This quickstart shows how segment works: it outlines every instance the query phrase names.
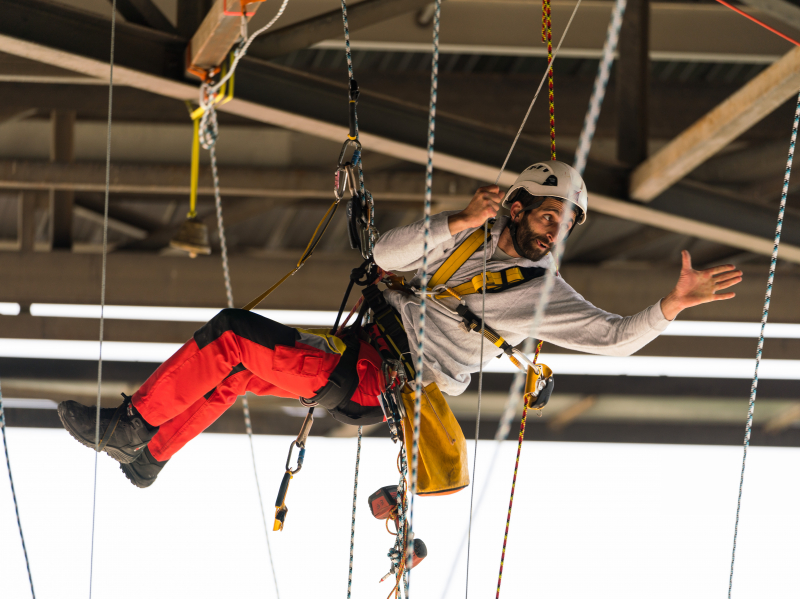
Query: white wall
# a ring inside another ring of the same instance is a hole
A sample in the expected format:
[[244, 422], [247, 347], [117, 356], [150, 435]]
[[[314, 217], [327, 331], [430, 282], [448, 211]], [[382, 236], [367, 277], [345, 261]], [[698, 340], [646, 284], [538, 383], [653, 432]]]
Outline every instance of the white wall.
[[[503, 583], [502, 597], [573, 598], [704, 598], [725, 596], [742, 449], [722, 447], [548, 443], [524, 444]], [[105, 454], [100, 455], [93, 597], [134, 598], [274, 597], [246, 439], [243, 435], [203, 435], [176, 456], [150, 490], [135, 489]], [[86, 598], [88, 593], [94, 453], [73, 441], [63, 430], [9, 429], [11, 456], [38, 598]], [[355, 439], [310, 438], [305, 467], [290, 484], [286, 530], [270, 534], [283, 599], [346, 595]], [[733, 597], [790, 597], [800, 593], [800, 517], [797, 510], [799, 449], [752, 448], [749, 453]], [[380, 486], [396, 483], [395, 447], [386, 439], [365, 439], [361, 464], [353, 597], [384, 597], [391, 582], [377, 583], [388, 568], [387, 551], [393, 540], [368, 512], [366, 497]], [[412, 573], [412, 596], [439, 599], [467, 521], [469, 490], [448, 497], [417, 499], [416, 531], [429, 547], [429, 557]], [[485, 503], [473, 526], [470, 597], [494, 597], [516, 443], [503, 445]], [[0, 596], [6, 599], [28, 598], [27, 580], [7, 480], [0, 476]], [[259, 436], [254, 440], [269, 519], [290, 437]], [[494, 442], [482, 442], [478, 450], [480, 491], [493, 450]], [[448, 597], [464, 597], [463, 558]]]

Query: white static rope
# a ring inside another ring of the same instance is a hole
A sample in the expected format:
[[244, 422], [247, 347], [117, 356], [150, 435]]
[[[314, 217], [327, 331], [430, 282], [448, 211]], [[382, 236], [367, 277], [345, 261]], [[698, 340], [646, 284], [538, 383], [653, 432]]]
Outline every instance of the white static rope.
[[432, 181], [438, 87], [439, 42], [441, 4], [441, 0], [436, 0], [435, 5], [433, 25], [433, 44], [427, 148], [426, 181], [423, 224], [423, 247], [422, 264], [419, 287], [420, 291], [419, 322], [417, 332], [417, 358], [415, 382], [413, 434], [411, 453], [410, 492], [410, 505], [407, 526], [406, 564], [405, 571], [407, 575], [406, 590], [406, 599], [409, 597], [410, 571], [412, 567], [414, 538], [413, 525], [414, 499], [417, 489], [418, 460], [419, 448], [418, 444], [421, 412], [421, 401], [423, 390], [423, 366], [426, 301], [426, 293], [428, 282], [428, 260], [430, 233], [430, 221], [432, 197]]
[[[206, 128], [199, 128], [200, 144], [209, 151], [212, 175], [218, 231], [220, 243], [223, 274], [228, 308], [234, 308], [234, 302], [230, 274], [227, 244], [222, 211], [221, 195], [218, 170], [218, 165], [215, 148], [218, 137], [218, 123], [216, 113], [213, 107], [205, 114], [211, 114], [206, 122]], [[277, 598], [280, 599], [280, 596], [271, 548], [268, 525], [258, 474], [253, 439], [253, 433], [248, 398], [242, 395], [243, 414], [251, 455], [260, 511], [261, 512], [270, 565]]]
[[789, 188], [789, 184], [798, 131], [800, 123], [800, 94], [798, 96], [784, 178], [773, 248], [765, 297], [762, 313], [761, 330], [757, 348], [754, 376], [751, 387], [743, 450], [742, 465], [738, 495], [734, 536], [729, 580], [728, 599], [731, 599], [740, 512], [747, 452], [750, 442], [758, 382], [758, 371], [762, 355], [765, 337], [764, 333], [768, 318], [783, 222]]
[[102, 382], [102, 349], [104, 334], [104, 311], [106, 295], [109, 207], [111, 144], [113, 93], [113, 76], [115, 41], [116, 9], [116, 0], [112, 0], [110, 56], [109, 65], [109, 86], [108, 101], [105, 180], [102, 256], [101, 277], [101, 292], [99, 334], [98, 376], [96, 410], [94, 475], [93, 480], [93, 496], [90, 562], [89, 599], [92, 597], [93, 585], [93, 564], [96, 517], [97, 489], [97, 471], [100, 436], [101, 394]]
[[620, 30], [626, 8], [627, 0], [616, 0], [609, 23], [603, 49], [602, 57], [594, 83], [593, 90], [584, 122], [575, 156], [573, 167], [582, 175], [585, 169], [606, 91], [612, 65], [618, 42]]
[[[514, 139], [495, 180], [495, 185], [499, 184], [500, 179], [506, 167], [544, 83], [575, 17], [582, 0], [578, 0], [574, 8], [566, 27], [550, 60], [543, 76]], [[481, 415], [482, 387], [483, 377], [483, 337], [482, 335], [481, 348], [481, 356], [479, 372], [478, 399], [478, 407], [476, 423], [475, 456], [473, 462], [473, 475], [470, 502], [470, 514], [467, 535], [467, 563], [466, 567], [467, 587], [468, 593], [468, 586], [473, 510], [474, 487], [476, 483], [475, 478], [478, 438]], [[485, 323], [485, 309], [487, 258], [487, 242], [484, 242], [482, 277], [484, 283], [482, 290], [482, 304], [481, 321]], [[524, 386], [524, 374], [520, 373], [521, 386], [516, 376], [511, 389]], [[509, 411], [510, 397], [504, 415], [510, 413], [513, 419], [514, 406]], [[488, 238], [488, 224], [484, 223], [484, 237]], [[533, 334], [536, 329], [536, 321], [534, 320]], [[505, 426], [510, 429], [510, 423]], [[528, 338], [534, 337], [531, 333]]]

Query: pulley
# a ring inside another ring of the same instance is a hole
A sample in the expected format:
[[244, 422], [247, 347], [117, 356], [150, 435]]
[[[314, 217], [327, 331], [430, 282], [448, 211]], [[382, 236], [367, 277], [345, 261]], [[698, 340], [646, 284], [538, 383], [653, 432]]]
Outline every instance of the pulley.
[[173, 239], [170, 242], [170, 247], [187, 252], [191, 258], [195, 258], [199, 254], [210, 255], [212, 251], [209, 242], [209, 236], [207, 226], [195, 216], [188, 216]]

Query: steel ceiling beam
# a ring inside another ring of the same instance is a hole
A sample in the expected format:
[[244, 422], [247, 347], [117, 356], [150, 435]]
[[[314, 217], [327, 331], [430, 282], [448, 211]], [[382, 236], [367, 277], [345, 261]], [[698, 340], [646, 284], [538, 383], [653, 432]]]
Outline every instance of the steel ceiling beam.
[[800, 86], [800, 48], [796, 47], [782, 58], [761, 73], [686, 130], [633, 171], [630, 184], [630, 197], [645, 202], [651, 201], [723, 148], [744, 132], [798, 93]]

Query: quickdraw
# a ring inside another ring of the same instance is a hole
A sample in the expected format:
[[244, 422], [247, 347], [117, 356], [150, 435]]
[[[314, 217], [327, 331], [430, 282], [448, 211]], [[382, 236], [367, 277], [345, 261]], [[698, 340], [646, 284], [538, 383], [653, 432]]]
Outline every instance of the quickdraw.
[[[313, 414], [314, 408], [312, 405], [309, 409], [297, 438], [291, 442], [286, 462], [286, 470], [279, 488], [275, 504], [276, 511], [273, 531], [279, 531], [283, 530], [288, 509], [285, 503], [286, 496], [290, 482], [295, 474], [297, 474], [302, 468], [306, 449], [305, 445], [314, 421]], [[296, 465], [294, 469], [290, 466], [294, 447], [299, 449]]]

